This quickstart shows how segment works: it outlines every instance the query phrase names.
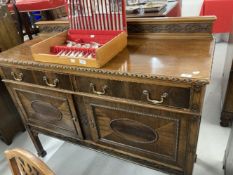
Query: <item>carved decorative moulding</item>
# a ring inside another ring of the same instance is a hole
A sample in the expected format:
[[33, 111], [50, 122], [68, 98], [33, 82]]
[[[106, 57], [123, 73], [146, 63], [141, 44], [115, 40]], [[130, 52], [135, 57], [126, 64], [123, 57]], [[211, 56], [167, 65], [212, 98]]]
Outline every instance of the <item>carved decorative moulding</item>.
[[19, 166], [20, 171], [24, 174], [33, 174], [40, 175], [41, 173], [33, 166], [22, 159], [23, 158], [17, 157], [16, 160], [16, 162]]
[[[166, 18], [166, 20], [165, 20], [161, 18], [131, 18], [127, 19], [127, 30], [129, 34], [132, 33], [186, 33], [207, 33], [212, 34], [212, 30], [213, 22], [217, 19], [213, 16], [201, 17], [196, 18], [194, 17], [170, 18]], [[52, 32], [62, 32], [69, 29], [69, 23], [66, 21], [59, 21], [61, 22], [55, 24], [51, 23], [46, 23], [40, 22], [37, 24], [39, 27], [41, 32], [47, 33]]]
[[210, 23], [202, 23], [198, 24], [194, 23], [186, 23], [182, 24], [163, 24], [159, 25], [155, 24], [144, 24], [140, 25], [136, 24], [132, 24], [128, 25], [128, 32], [131, 33], [210, 33], [212, 29], [212, 24]]
[[69, 29], [69, 25], [43, 25], [39, 27], [40, 31], [41, 32], [46, 33], [57, 32], [61, 32], [65, 31]]
[[[128, 32], [131, 33], [211, 33], [212, 28], [212, 24], [210, 23], [202, 23], [198, 24], [194, 23], [186, 23], [182, 24], [159, 24], [161, 25], [155, 24], [144, 24], [140, 25], [136, 24], [132, 24], [128, 25]], [[62, 32], [68, 30], [69, 28], [69, 26], [63, 25], [41, 25], [40, 27], [40, 31], [44, 33], [58, 32]]]
[[18, 65], [26, 66], [30, 66], [43, 68], [52, 69], [72, 71], [96, 73], [108, 75], [122, 76], [125, 77], [139, 78], [166, 81], [174, 82], [178, 83], [182, 83], [193, 84], [201, 86], [208, 84], [209, 84], [209, 81], [207, 80], [194, 79], [181, 77], [177, 77], [158, 75], [146, 74], [134, 73], [124, 72], [108, 70], [103, 69], [87, 68], [82, 67], [70, 66], [54, 64], [49, 64], [32, 61], [25, 61], [12, 59], [8, 59], [0, 58], [0, 61], [1, 63]]

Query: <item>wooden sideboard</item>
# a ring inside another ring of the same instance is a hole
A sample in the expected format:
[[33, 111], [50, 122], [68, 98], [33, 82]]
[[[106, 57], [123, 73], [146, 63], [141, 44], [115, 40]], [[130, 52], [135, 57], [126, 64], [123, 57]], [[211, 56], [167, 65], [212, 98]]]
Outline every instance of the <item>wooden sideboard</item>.
[[[46, 34], [0, 54], [1, 75], [20, 113], [26, 128], [40, 156], [45, 156], [46, 152], [43, 148], [38, 136], [39, 133], [52, 136], [132, 161], [155, 169], [173, 174], [191, 175], [196, 157], [196, 151], [204, 97], [206, 87], [210, 80], [213, 52], [215, 43], [212, 37], [211, 30], [215, 17], [197, 18], [146, 19], [134, 19], [128, 20], [128, 46], [104, 67], [100, 69], [78, 67], [37, 62], [33, 60], [29, 47], [48, 37]], [[58, 27], [59, 21], [54, 24], [40, 27], [42, 32], [51, 31], [63, 30], [65, 25]]]
[[[0, 139], [4, 141], [7, 145], [11, 144], [14, 136], [20, 131], [24, 131], [25, 130], [22, 123], [21, 119], [14, 104], [11, 99], [9, 94], [5, 86], [2, 81], [1, 83], [0, 81], [0, 113], [1, 111], [0, 118]], [[0, 52], [6, 50], [15, 46], [21, 43], [19, 35], [10, 14], [7, 10], [7, 7], [5, 6], [0, 5]], [[0, 80], [1, 81], [1, 77]]]
[[[232, 32], [231, 32], [228, 44], [227, 54], [224, 68], [223, 85], [222, 91], [227, 93], [222, 95], [223, 107], [221, 115], [221, 123], [220, 121], [221, 126], [227, 127], [228, 126], [232, 123], [233, 119], [233, 63], [232, 65], [233, 59], [233, 25], [232, 26]], [[232, 25], [233, 23], [233, 21], [232, 20]]]
[[1, 77], [0, 80], [0, 113], [1, 111], [0, 120], [0, 139], [4, 141], [7, 145], [10, 145], [12, 142], [15, 135], [19, 132], [25, 131], [25, 129], [22, 122], [18, 112], [7, 90], [5, 86], [1, 80]]
[[10, 13], [8, 12], [7, 8], [8, 7], [4, 5], [4, 6], [0, 4], [0, 52], [8, 49], [22, 43], [22, 42], [19, 35], [15, 24], [14, 23], [13, 19]]

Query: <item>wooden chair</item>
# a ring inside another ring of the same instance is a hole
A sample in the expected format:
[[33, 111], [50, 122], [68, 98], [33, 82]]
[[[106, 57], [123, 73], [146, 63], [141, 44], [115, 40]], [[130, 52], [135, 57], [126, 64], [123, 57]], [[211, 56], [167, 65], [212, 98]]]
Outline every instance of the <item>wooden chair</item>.
[[0, 52], [6, 50], [22, 43], [20, 36], [21, 35], [19, 35], [11, 15], [8, 10], [7, 6], [5, 5], [0, 5]]
[[[33, 39], [32, 35], [37, 33], [39, 32], [32, 22], [32, 20], [30, 20], [31, 12], [38, 11], [44, 11], [45, 13], [46, 14], [41, 16], [46, 16], [46, 19], [50, 20], [54, 20], [54, 16], [55, 17], [51, 11], [51, 10], [58, 9], [63, 7], [64, 9], [65, 5], [65, 1], [63, 0], [7, 0], [8, 8], [10, 12], [14, 12], [15, 15], [18, 23], [18, 27], [21, 38], [23, 41], [25, 35], [28, 35], [29, 39]], [[23, 32], [23, 29], [25, 29], [25, 32]]]
[[9, 163], [13, 175], [55, 175], [55, 173], [42, 161], [34, 155], [31, 153], [27, 151], [22, 149], [17, 148], [15, 149], [5, 151], [5, 155]]

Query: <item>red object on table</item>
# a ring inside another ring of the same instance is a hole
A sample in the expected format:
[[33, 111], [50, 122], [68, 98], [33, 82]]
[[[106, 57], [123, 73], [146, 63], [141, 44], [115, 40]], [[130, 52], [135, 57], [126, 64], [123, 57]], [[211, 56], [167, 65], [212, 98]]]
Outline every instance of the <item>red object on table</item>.
[[[16, 0], [16, 5], [19, 12], [25, 12], [40, 11], [53, 9], [58, 8], [64, 6], [65, 6], [65, 0]], [[13, 5], [11, 4], [8, 5], [9, 11], [13, 11]]]
[[215, 15], [217, 18], [213, 28], [213, 33], [229, 33], [231, 30], [231, 23], [233, 15], [233, 0], [204, 0], [200, 15], [203, 16]]

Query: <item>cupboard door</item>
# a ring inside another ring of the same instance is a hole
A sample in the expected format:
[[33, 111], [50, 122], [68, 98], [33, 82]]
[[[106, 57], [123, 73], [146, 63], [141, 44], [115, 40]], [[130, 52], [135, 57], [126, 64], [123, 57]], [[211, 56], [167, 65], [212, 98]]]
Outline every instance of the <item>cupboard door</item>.
[[185, 165], [185, 155], [187, 140], [188, 122], [188, 118], [192, 118], [184, 114], [178, 114], [170, 112], [162, 111], [151, 108], [142, 107], [118, 102], [114, 102], [89, 98], [84, 99], [86, 105], [87, 113], [92, 134], [92, 139], [98, 144], [106, 147], [113, 148], [118, 151], [123, 151], [127, 154], [135, 155], [145, 159], [157, 160], [182, 167]]
[[60, 134], [71, 137], [76, 138], [82, 139], [83, 138], [80, 127], [79, 120], [75, 110], [71, 95], [67, 94], [48, 90], [44, 90], [37, 88], [22, 86], [24, 87], [19, 87], [14, 85], [13, 90], [14, 93], [17, 98], [20, 107], [24, 115], [24, 118], [27, 124], [32, 125]]

